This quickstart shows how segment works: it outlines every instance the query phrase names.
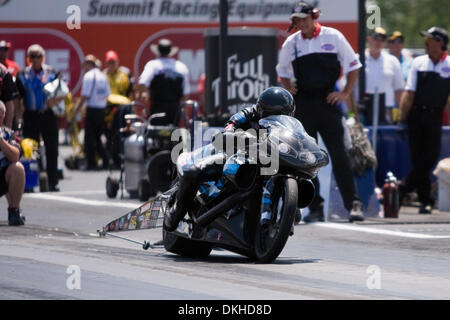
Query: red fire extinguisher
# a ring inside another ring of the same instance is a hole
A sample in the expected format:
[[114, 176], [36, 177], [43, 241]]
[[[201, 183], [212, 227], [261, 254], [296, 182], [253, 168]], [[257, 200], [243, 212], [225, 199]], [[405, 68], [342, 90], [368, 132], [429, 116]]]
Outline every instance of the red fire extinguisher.
[[394, 176], [392, 172], [388, 172], [385, 181], [382, 192], [383, 194], [384, 216], [386, 218], [398, 218], [399, 208], [399, 196], [397, 180], [395, 176]]

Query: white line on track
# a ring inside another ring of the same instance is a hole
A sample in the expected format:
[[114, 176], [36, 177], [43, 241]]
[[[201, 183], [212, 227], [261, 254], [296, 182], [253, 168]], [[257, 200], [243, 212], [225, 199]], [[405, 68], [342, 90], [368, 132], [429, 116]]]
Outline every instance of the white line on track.
[[29, 198], [46, 200], [57, 201], [72, 203], [83, 205], [92, 206], [103, 206], [128, 208], [132, 209], [140, 207], [143, 204], [137, 203], [126, 202], [106, 201], [91, 200], [87, 199], [70, 197], [66, 196], [56, 195], [41, 193], [37, 193], [35, 194], [25, 194], [23, 198]]
[[92, 195], [96, 194], [97, 195], [101, 194], [106, 195], [106, 191], [104, 190], [88, 190], [84, 191], [62, 191], [57, 193], [58, 196], [65, 195]]
[[[334, 223], [314, 223], [313, 225], [320, 227], [341, 230], [362, 232], [375, 234], [386, 235], [409, 238], [424, 239], [450, 239], [450, 235], [433, 235], [416, 233], [397, 231], [361, 226], [349, 225]], [[59, 195], [55, 195], [43, 193], [37, 193], [35, 194], [25, 194], [24, 197], [28, 198], [66, 202], [89, 206], [95, 206], [102, 207], [100, 206], [119, 207], [133, 209], [137, 208], [143, 204], [139, 203], [124, 202], [108, 201], [102, 201], [71, 197]]]
[[424, 239], [450, 239], [450, 235], [432, 235], [416, 233], [397, 231], [368, 227], [363, 226], [347, 225], [336, 223], [316, 223], [313, 225], [321, 227], [341, 230], [362, 232], [369, 233], [394, 236], [409, 238]]

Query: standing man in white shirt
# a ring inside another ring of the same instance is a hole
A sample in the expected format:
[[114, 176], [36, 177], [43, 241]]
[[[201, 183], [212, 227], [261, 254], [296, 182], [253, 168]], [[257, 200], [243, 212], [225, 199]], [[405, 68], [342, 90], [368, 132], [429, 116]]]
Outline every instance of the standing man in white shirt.
[[[361, 65], [355, 53], [346, 39], [341, 32], [333, 28], [321, 26], [317, 21], [320, 11], [307, 3], [301, 2], [295, 6], [290, 17], [291, 21], [290, 29], [296, 28], [298, 31], [288, 37], [282, 46], [279, 57], [279, 62], [276, 68], [279, 77], [284, 88], [293, 94], [296, 104], [296, 112], [295, 117], [301, 121], [308, 134], [317, 139], [317, 132], [320, 134], [330, 154], [333, 165], [333, 170], [345, 207], [350, 213], [349, 218], [350, 222], [364, 220], [362, 204], [358, 196], [349, 159], [344, 144], [344, 129], [342, 123], [342, 115], [338, 107], [339, 103], [348, 99], [352, 93]], [[316, 196], [309, 207], [310, 213], [304, 220], [305, 222], [324, 221], [323, 204], [324, 200], [320, 195], [319, 182], [317, 178], [313, 180], [316, 187]], [[333, 91], [342, 70], [348, 79], [342, 92]]]
[[446, 30], [438, 27], [433, 27], [420, 33], [425, 39], [425, 46], [426, 54], [413, 59], [405, 90], [401, 98], [398, 132], [403, 135], [407, 131], [411, 163], [411, 169], [408, 175], [399, 185], [400, 205], [406, 194], [416, 189], [420, 203], [419, 214], [431, 214], [435, 200], [431, 192], [430, 174], [439, 158], [441, 147], [442, 123], [442, 116], [444, 108], [450, 113], [450, 58], [447, 52], [449, 38]]
[[178, 51], [178, 47], [173, 47], [171, 41], [167, 39], [161, 39], [157, 45], [152, 44], [150, 48], [157, 58], [151, 60], [146, 64], [142, 73], [139, 78], [137, 90], [137, 98], [146, 102], [150, 99], [150, 114], [165, 112], [167, 117], [159, 124], [175, 124], [181, 102], [187, 99], [190, 92], [189, 73], [187, 66], [182, 62], [172, 58]]
[[366, 64], [365, 68], [366, 76], [366, 87], [364, 100], [365, 104], [364, 115], [365, 120], [364, 125], [373, 125], [373, 109], [374, 95], [377, 91], [379, 95], [378, 112], [378, 125], [386, 125], [392, 122], [392, 111], [394, 107], [400, 103], [400, 98], [404, 88], [405, 82], [403, 77], [399, 60], [394, 56], [388, 53], [383, 50], [386, 44], [387, 37], [385, 29], [381, 27], [377, 27], [367, 39], [369, 47], [365, 54], [366, 58]]
[[96, 151], [103, 160], [103, 168], [107, 168], [108, 162], [108, 157], [101, 140], [101, 136], [103, 132], [105, 124], [104, 120], [105, 114], [105, 108], [107, 103], [106, 99], [110, 93], [110, 87], [109, 82], [106, 76], [96, 65], [97, 58], [92, 55], [87, 55], [83, 64], [85, 70], [85, 74], [83, 78], [81, 93], [81, 98], [77, 104], [76, 109], [76, 113], [80, 112], [82, 107], [86, 104], [86, 119], [85, 128], [84, 149], [87, 161], [87, 170], [97, 170]]

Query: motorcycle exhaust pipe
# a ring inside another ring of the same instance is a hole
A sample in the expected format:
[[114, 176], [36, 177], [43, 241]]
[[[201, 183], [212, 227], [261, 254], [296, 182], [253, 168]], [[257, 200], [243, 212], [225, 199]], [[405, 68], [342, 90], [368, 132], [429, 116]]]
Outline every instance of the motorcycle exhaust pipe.
[[194, 219], [195, 223], [201, 227], [203, 227], [207, 225], [213, 221], [218, 217], [224, 213], [231, 209], [239, 202], [243, 200], [250, 195], [252, 191], [248, 191], [243, 193], [237, 193], [227, 198], [220, 203], [203, 214], [199, 218]]

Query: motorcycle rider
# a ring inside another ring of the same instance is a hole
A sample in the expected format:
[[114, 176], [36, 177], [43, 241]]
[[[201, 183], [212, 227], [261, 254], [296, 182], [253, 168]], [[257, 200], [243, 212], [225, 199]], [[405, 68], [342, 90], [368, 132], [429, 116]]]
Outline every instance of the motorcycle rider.
[[[223, 155], [212, 155], [202, 159], [196, 163], [191, 163], [181, 164], [179, 156], [177, 163], [177, 167], [182, 167], [182, 175], [179, 174], [179, 187], [175, 196], [175, 202], [169, 209], [165, 217], [163, 226], [165, 230], [170, 232], [175, 230], [191, 205], [199, 187], [202, 182], [216, 180], [222, 176], [222, 171], [223, 165], [217, 164], [217, 156], [223, 157]], [[224, 129], [225, 133], [239, 129], [246, 130], [252, 128], [256, 130], [259, 128], [258, 121], [262, 118], [272, 115], [288, 115], [293, 116], [295, 109], [295, 102], [292, 96], [286, 89], [279, 87], [270, 87], [261, 93], [255, 105], [244, 109], [232, 116], [227, 122]]]

